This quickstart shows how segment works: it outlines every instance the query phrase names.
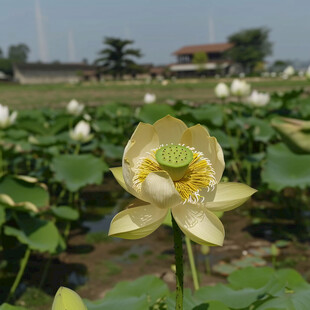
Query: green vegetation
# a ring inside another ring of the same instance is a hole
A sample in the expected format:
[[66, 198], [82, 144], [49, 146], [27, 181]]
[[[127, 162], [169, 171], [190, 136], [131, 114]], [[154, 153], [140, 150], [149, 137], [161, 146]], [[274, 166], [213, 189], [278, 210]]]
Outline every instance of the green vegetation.
[[[243, 210], [242, 215], [248, 215], [251, 229], [273, 240], [303, 241], [309, 239], [309, 190], [310, 186], [309, 149], [309, 141], [310, 99], [307, 92], [299, 88], [308, 85], [306, 81], [296, 80], [283, 81], [271, 80], [253, 81], [252, 88], [285, 89], [294, 86], [295, 90], [271, 94], [270, 102], [264, 106], [256, 107], [235, 100], [219, 103], [207, 100], [207, 94], [213, 92], [214, 80], [200, 80], [196, 83], [171, 83], [165, 87], [155, 83], [148, 85], [129, 85], [109, 82], [103, 85], [43, 85], [31, 86], [1, 85], [0, 94], [7, 100], [12, 100], [14, 94], [21, 101], [31, 101], [30, 92], [41, 94], [63, 92], [68, 96], [75, 97], [68, 90], [106, 93], [133, 93], [133, 97], [123, 102], [108, 101], [93, 108], [91, 98], [80, 113], [69, 114], [66, 110], [45, 107], [30, 110], [21, 105], [16, 122], [5, 122], [1, 130], [0, 201], [0, 222], [1, 256], [4, 262], [1, 266], [1, 278], [10, 277], [5, 283], [5, 293], [1, 300], [27, 307], [37, 307], [37, 301], [29, 302], [37, 297], [44, 304], [51, 301], [35, 289], [28, 289], [23, 299], [18, 300], [18, 291], [25, 285], [33, 285], [29, 279], [30, 265], [36, 259], [44, 258], [45, 266], [41, 266], [42, 278], [37, 287], [44, 287], [51, 262], [63, 256], [79, 253], [86, 260], [97, 243], [111, 241], [100, 245], [109, 254], [94, 269], [101, 284], [108, 283], [112, 277], [128, 272], [127, 265], [139, 263], [144, 259], [153, 264], [157, 261], [167, 264], [170, 272], [171, 255], [153, 245], [144, 248], [139, 243], [131, 247], [120, 243], [117, 250], [110, 245], [115, 241], [103, 233], [90, 233], [80, 239], [89, 244], [74, 248], [74, 243], [70, 245], [70, 237], [88, 221], [91, 213], [86, 213], [91, 199], [96, 200], [92, 192], [87, 199], [85, 189], [89, 186], [106, 186], [105, 179], [109, 167], [120, 166], [123, 150], [137, 122], [153, 123], [168, 114], [177, 117], [189, 126], [199, 123], [207, 128], [211, 135], [216, 137], [224, 152], [226, 165], [223, 180], [246, 183], [258, 190], [252, 208]], [[293, 266], [305, 260], [306, 254], [281, 257], [288, 242], [283, 241], [247, 249], [248, 254], [212, 265], [212, 261], [208, 260], [208, 271], [228, 276], [228, 284], [221, 284], [211, 287], [202, 287], [195, 292], [185, 290], [185, 301], [189, 309], [201, 308], [208, 304], [210, 309], [286, 309], [288, 304], [309, 304], [309, 285], [295, 270], [248, 267], [271, 264], [276, 267]], [[157, 309], [165, 304], [169, 310], [174, 308], [174, 296], [163, 281], [153, 277], [145, 277], [129, 283], [119, 283], [102, 299], [94, 303], [86, 300], [89, 309], [114, 309], [119, 309], [121, 303], [126, 304], [127, 309]], [[185, 100], [176, 100], [165, 105], [164, 98], [169, 92], [177, 94], [183, 91], [190, 95], [205, 94], [202, 104], [194, 107]], [[159, 103], [136, 106], [132, 104], [137, 96], [144, 93], [146, 89], [151, 89], [162, 98]], [[82, 120], [91, 133], [91, 140], [73, 140], [69, 134]], [[110, 201], [106, 201], [100, 196], [99, 201], [112, 212]], [[122, 204], [114, 204], [119, 210], [126, 206]], [[92, 213], [94, 221], [103, 219]], [[205, 259], [214, 253], [205, 253]], [[117, 197], [113, 189], [110, 196]], [[112, 215], [102, 212], [107, 218]], [[59, 107], [60, 100], [53, 105]], [[11, 309], [2, 305], [0, 309]]]
[[[219, 81], [212, 79], [199, 79], [197, 80], [178, 80], [174, 83], [172, 82], [165, 86], [155, 82], [147, 85], [144, 81], [118, 82], [107, 82], [100, 84], [89, 84], [85, 83], [78, 85], [61, 84], [51, 85], [30, 85], [0, 84], [0, 102], [13, 108], [21, 109], [45, 107], [63, 107], [73, 98], [88, 105], [100, 105], [113, 102], [123, 102], [134, 105], [141, 105], [146, 92], [156, 93], [157, 102], [164, 102], [167, 100], [175, 99], [192, 101], [200, 103], [209, 102], [215, 99], [214, 88]], [[303, 88], [310, 89], [310, 85], [309, 81], [297, 79], [296, 80], [268, 79], [254, 79], [249, 79], [253, 89], [270, 92], [277, 91], [283, 92], [293, 88]]]
[[135, 42], [131, 40], [124, 40], [119, 38], [109, 37], [105, 37], [104, 43], [107, 47], [99, 52], [100, 58], [96, 59], [96, 64], [99, 65], [100, 71], [105, 74], [111, 74], [115, 79], [119, 78], [122, 79], [125, 74], [134, 74], [141, 71], [139, 67], [132, 58], [140, 58], [142, 55], [140, 49], [127, 48], [127, 46], [132, 44]]
[[266, 57], [272, 54], [272, 44], [268, 38], [270, 30], [263, 28], [256, 28], [252, 29], [247, 29], [236, 33], [229, 36], [228, 41], [234, 45], [228, 52], [229, 57], [235, 62], [241, 64], [246, 73], [251, 73], [258, 62], [259, 63], [264, 61]]

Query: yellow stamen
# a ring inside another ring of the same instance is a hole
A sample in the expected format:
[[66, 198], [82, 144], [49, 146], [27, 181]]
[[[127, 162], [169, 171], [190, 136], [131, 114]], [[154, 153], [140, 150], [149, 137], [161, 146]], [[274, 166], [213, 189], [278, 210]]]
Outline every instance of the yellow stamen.
[[[174, 181], [175, 187], [184, 201], [185, 202], [198, 203], [202, 197], [199, 194], [199, 190], [206, 188], [211, 191], [216, 183], [215, 178], [215, 173], [209, 160], [203, 157], [203, 154], [194, 150], [193, 151], [193, 159], [189, 165], [187, 170], [184, 175], [180, 180]], [[133, 181], [134, 186], [137, 191], [141, 191], [141, 186], [144, 181], [149, 174], [149, 173], [163, 170], [156, 161], [155, 156], [156, 150], [150, 154], [150, 157], [146, 157], [141, 159], [135, 172], [136, 172]]]

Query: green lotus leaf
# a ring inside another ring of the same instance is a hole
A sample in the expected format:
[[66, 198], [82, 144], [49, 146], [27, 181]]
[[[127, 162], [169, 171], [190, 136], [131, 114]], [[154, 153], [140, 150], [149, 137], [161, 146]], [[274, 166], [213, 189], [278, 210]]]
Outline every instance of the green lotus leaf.
[[4, 304], [0, 305], [0, 310], [27, 310], [26, 308], [18, 306], [14, 306], [6, 303], [2, 303]]
[[35, 145], [42, 146], [47, 147], [45, 146], [50, 146], [54, 145], [58, 143], [58, 141], [57, 137], [53, 135], [54, 136], [30, 136], [28, 140], [30, 143]]
[[278, 132], [281, 136], [284, 142], [294, 151], [300, 153], [310, 153], [310, 121], [304, 121], [296, 119], [286, 118], [276, 118], [272, 120], [272, 125]]
[[115, 145], [103, 142], [100, 145], [101, 147], [104, 151], [104, 156], [113, 159], [122, 159], [123, 154], [124, 150], [124, 148], [123, 146]]
[[218, 141], [222, 148], [228, 149], [235, 148], [235, 150], [238, 146], [238, 138], [236, 137], [231, 137], [225, 134], [222, 130], [217, 129], [214, 129], [210, 130], [210, 135], [216, 137]]
[[223, 114], [222, 107], [221, 107], [217, 105], [204, 105], [202, 106], [197, 108], [193, 108], [190, 110], [190, 114], [195, 118], [195, 120], [204, 124], [210, 124], [218, 127], [223, 125]]
[[43, 185], [38, 183], [34, 183], [32, 178], [28, 180], [24, 177], [19, 178], [18, 176], [6, 175], [0, 178], [0, 196], [6, 195], [10, 197], [13, 201], [15, 205], [31, 204], [39, 208], [49, 205], [49, 195], [47, 189]]
[[6, 218], [5, 208], [3, 208], [3, 205], [2, 207], [0, 203], [0, 228], [3, 224], [4, 222], [5, 224]]
[[95, 302], [87, 301], [86, 299], [85, 303], [88, 309], [89, 310], [105, 309], [114, 310], [123, 308], [133, 310], [143, 310], [147, 309], [154, 304], [158, 299], [168, 295], [169, 291], [167, 285], [161, 280], [154, 276], [145, 276], [133, 281], [126, 281], [117, 283], [113, 289], [107, 293], [105, 297], [101, 300]]
[[109, 170], [105, 162], [101, 159], [94, 156], [90, 154], [80, 155], [66, 155], [68, 154], [55, 157], [52, 162], [52, 169], [55, 173], [55, 179], [60, 182], [63, 182], [68, 190], [74, 192], [87, 185], [96, 184], [101, 184], [103, 179], [103, 173]]
[[96, 113], [98, 118], [104, 117], [107, 116], [112, 119], [120, 118], [129, 117], [132, 115], [132, 108], [129, 106], [123, 105], [119, 103], [109, 103], [111, 104], [106, 104], [99, 107], [97, 109]]
[[53, 222], [39, 219], [35, 217], [29, 215], [28, 213], [21, 212], [16, 215], [17, 220], [18, 228], [13, 227], [9, 226], [4, 226], [4, 234], [16, 237], [21, 243], [25, 244], [34, 250], [37, 250], [41, 252], [47, 252], [54, 253], [59, 242], [59, 233], [56, 227]]
[[173, 108], [169, 105], [165, 104], [146, 104], [139, 109], [138, 112], [137, 118], [143, 122], [152, 124], [156, 122], [158, 119], [162, 118], [167, 115], [175, 116], [175, 112]]
[[271, 125], [269, 121], [257, 118], [252, 117], [245, 120], [246, 123], [252, 128], [252, 130], [254, 141], [260, 141], [265, 143], [269, 141], [275, 134], [275, 132]]
[[291, 151], [287, 146], [282, 143], [277, 144], [268, 146], [267, 151], [267, 156], [265, 165], [262, 174], [262, 181], [268, 183], [271, 190], [279, 191], [287, 187], [297, 187], [302, 189], [306, 188], [310, 186], [310, 155], [296, 154]]
[[51, 208], [51, 209], [54, 215], [60, 218], [65, 220], [72, 221], [77, 220], [79, 217], [79, 212], [76, 210], [70, 207], [66, 206], [57, 206]]
[[98, 120], [94, 122], [93, 126], [96, 131], [99, 132], [111, 134], [122, 134], [123, 132], [123, 128], [120, 126], [116, 126], [112, 123], [110, 121], [104, 120]]

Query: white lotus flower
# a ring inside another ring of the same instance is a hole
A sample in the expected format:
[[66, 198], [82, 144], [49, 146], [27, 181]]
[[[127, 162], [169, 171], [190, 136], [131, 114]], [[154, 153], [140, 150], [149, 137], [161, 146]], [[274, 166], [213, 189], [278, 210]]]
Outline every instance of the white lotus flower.
[[288, 66], [288, 68], [287, 66], [283, 72], [283, 77], [289, 78], [290, 77], [294, 75], [295, 74], [295, 70], [293, 66]]
[[146, 104], [150, 104], [155, 102], [156, 100], [156, 96], [155, 94], [147, 93], [146, 93], [144, 97], [144, 103]]
[[113, 219], [110, 226], [109, 235], [127, 239], [138, 239], [147, 236], [160, 226], [170, 211], [181, 230], [192, 240], [200, 244], [213, 245], [222, 245], [224, 238], [224, 227], [220, 220], [213, 212], [218, 211], [229, 211], [241, 205], [256, 191], [245, 184], [229, 182], [225, 183], [220, 183], [225, 164], [222, 150], [216, 139], [210, 136], [207, 130], [201, 124], [189, 128], [180, 120], [168, 115], [158, 121], [153, 125], [143, 123], [139, 124], [125, 148], [123, 156], [122, 167], [112, 168], [111, 170], [119, 184], [126, 190], [140, 200], [134, 203], [125, 210], [117, 214]]
[[270, 99], [270, 98], [269, 94], [265, 93], [261, 93], [255, 90], [251, 93], [251, 95], [246, 99], [247, 103], [248, 103], [254, 107], [261, 107], [265, 106], [269, 103]]
[[249, 84], [245, 81], [244, 80], [234, 79], [231, 85], [231, 91], [232, 95], [240, 97], [244, 97], [249, 95], [250, 93], [251, 88], [250, 84]]
[[84, 105], [79, 103], [77, 100], [73, 99], [68, 103], [67, 107], [67, 111], [69, 114], [76, 115], [74, 116], [80, 115], [84, 108]]
[[10, 116], [9, 109], [9, 108], [0, 104], [0, 128], [6, 128], [13, 124], [14, 123], [16, 119], [18, 114], [17, 111], [12, 112]]
[[92, 118], [89, 114], [85, 113], [83, 116], [83, 117], [85, 120], [85, 121], [89, 122], [93, 119]]
[[93, 135], [90, 134], [91, 129], [89, 123], [88, 123], [83, 120], [82, 120], [78, 122], [78, 123], [74, 128], [74, 129], [70, 131], [69, 136], [70, 134], [71, 139], [82, 142], [87, 142], [91, 140], [93, 136]]
[[306, 78], [310, 80], [310, 66], [309, 66], [305, 74]]
[[218, 83], [215, 88], [215, 90], [214, 90], [217, 97], [221, 99], [224, 99], [228, 97], [230, 93], [229, 88], [225, 83]]

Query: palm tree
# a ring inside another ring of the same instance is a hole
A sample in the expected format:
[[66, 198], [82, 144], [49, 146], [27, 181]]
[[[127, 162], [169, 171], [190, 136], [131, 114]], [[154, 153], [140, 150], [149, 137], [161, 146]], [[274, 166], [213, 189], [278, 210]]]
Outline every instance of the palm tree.
[[104, 49], [99, 52], [100, 58], [96, 60], [96, 64], [100, 67], [101, 71], [112, 74], [114, 78], [122, 78], [124, 74], [134, 74], [140, 70], [139, 66], [130, 57], [134, 57], [138, 58], [142, 56], [141, 51], [138, 49], [127, 48], [127, 46], [135, 42], [131, 40], [123, 40], [119, 38], [110, 37], [106, 37], [103, 43], [109, 47]]

